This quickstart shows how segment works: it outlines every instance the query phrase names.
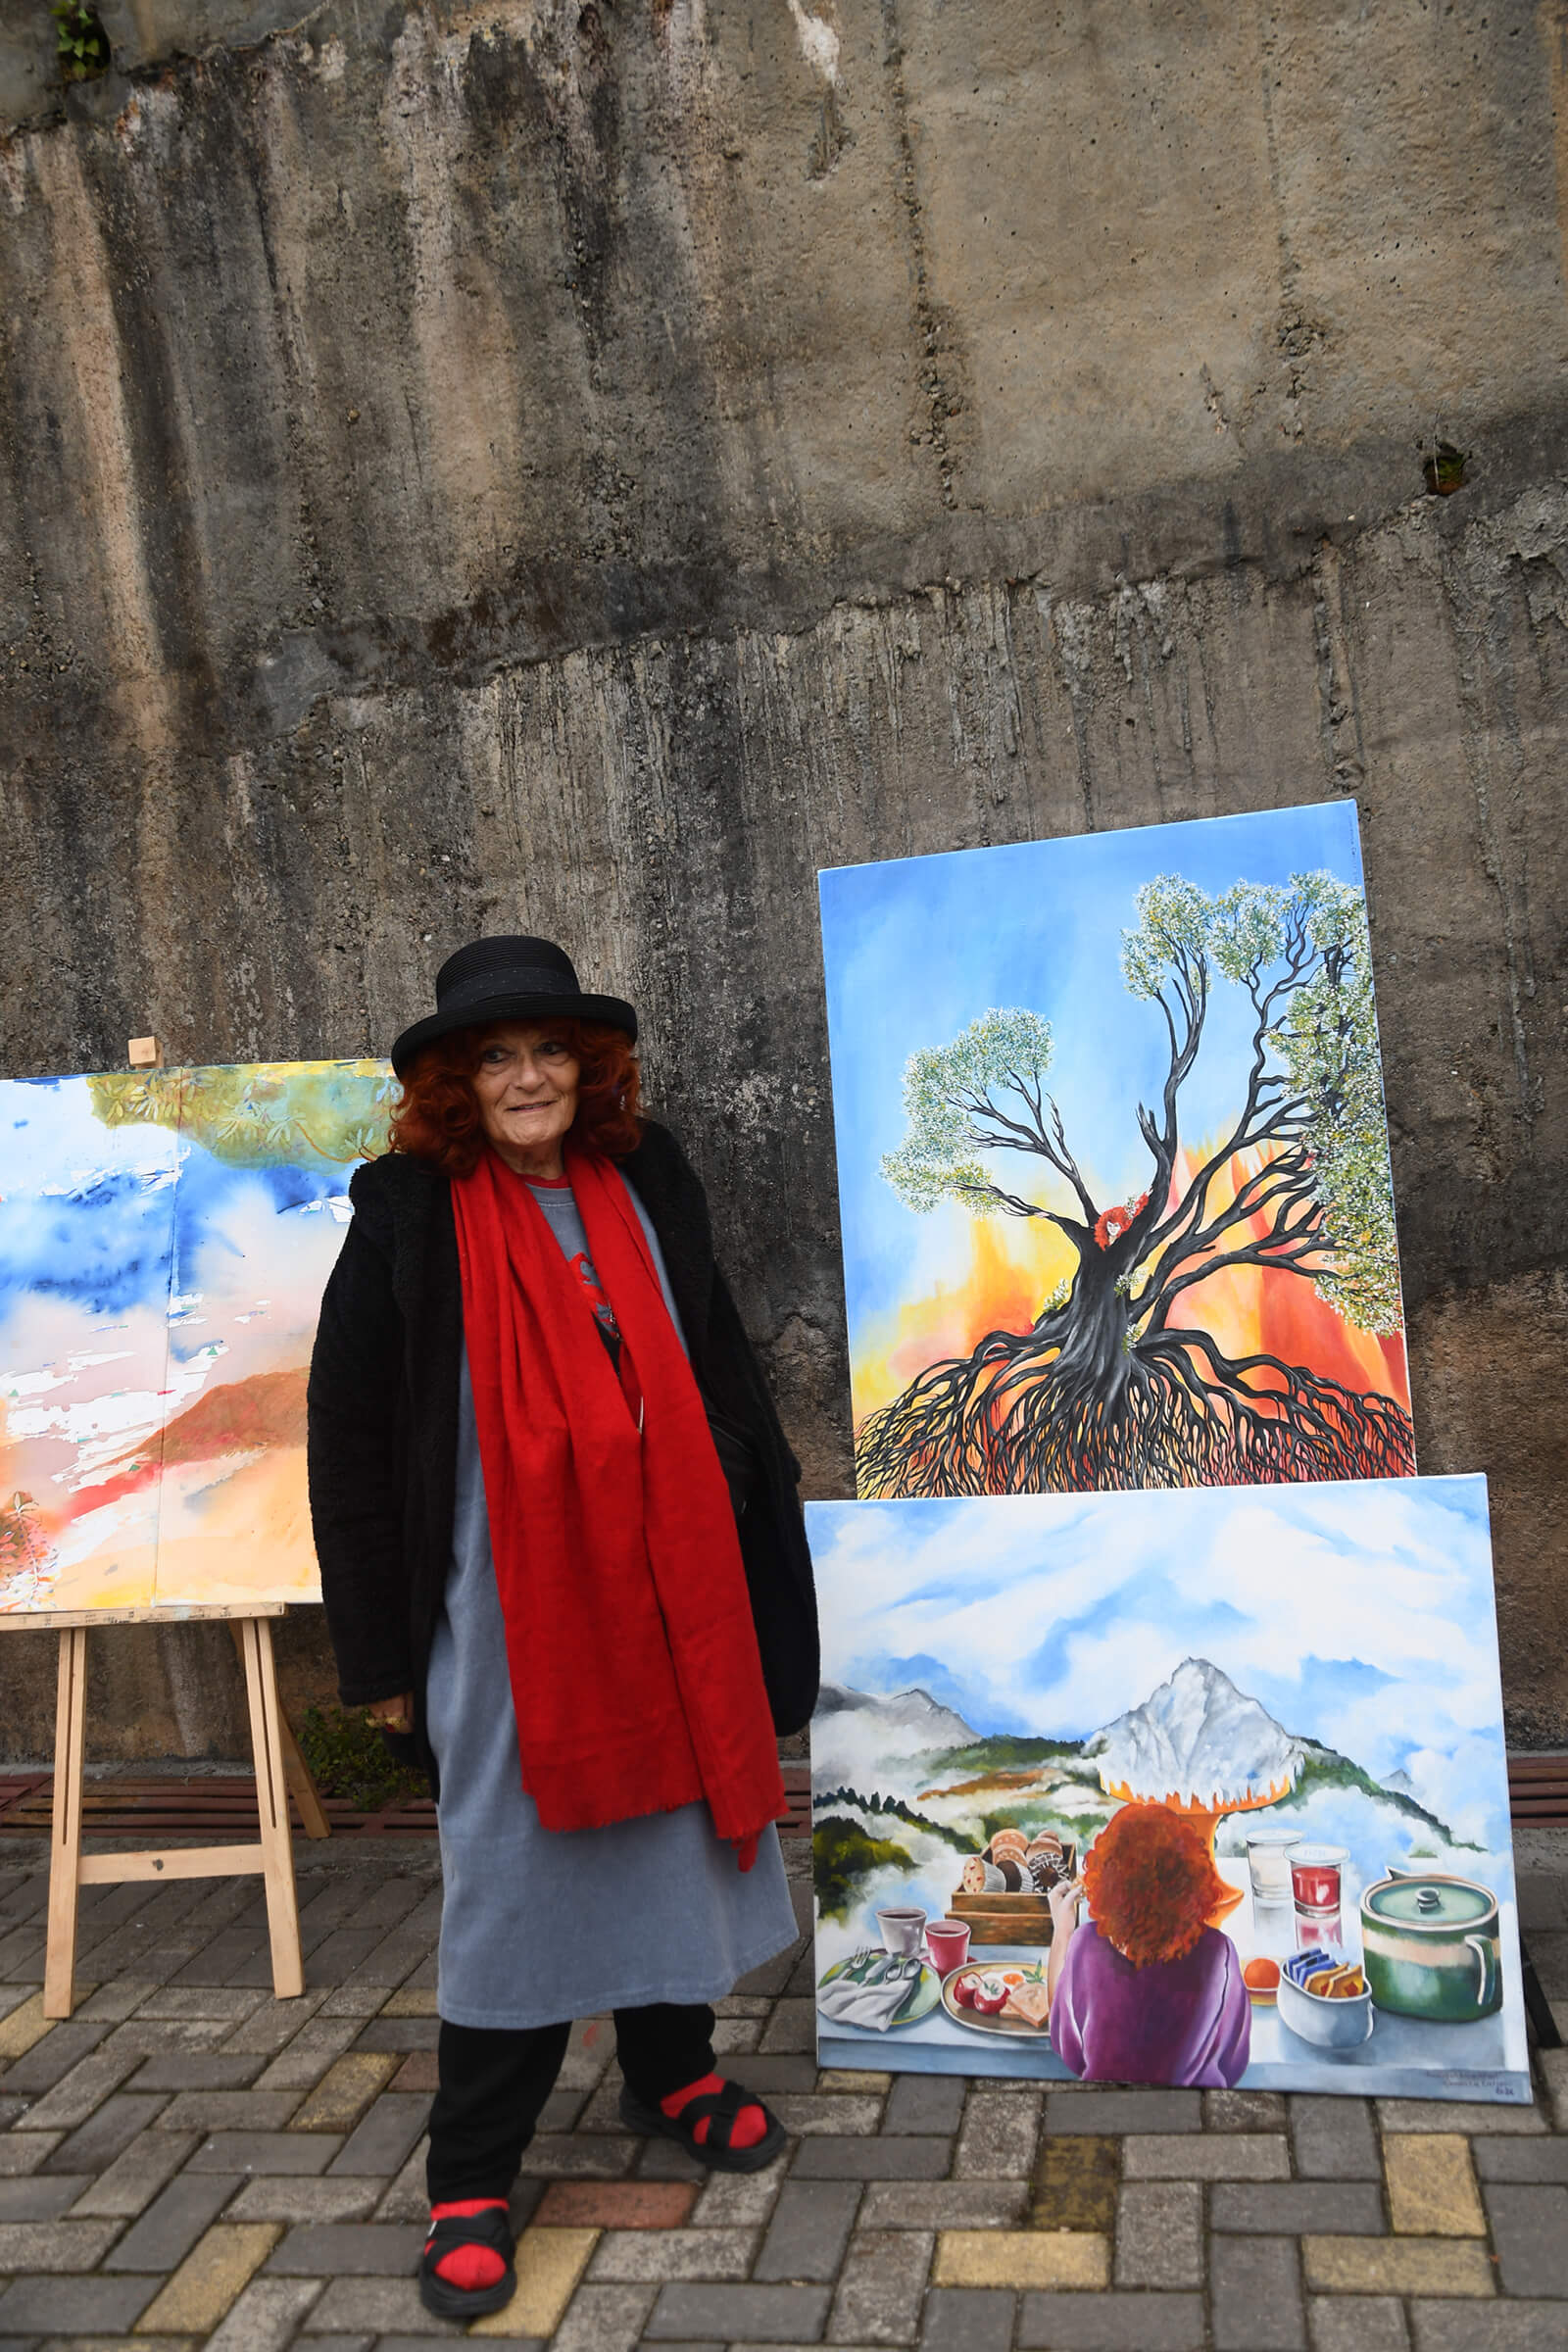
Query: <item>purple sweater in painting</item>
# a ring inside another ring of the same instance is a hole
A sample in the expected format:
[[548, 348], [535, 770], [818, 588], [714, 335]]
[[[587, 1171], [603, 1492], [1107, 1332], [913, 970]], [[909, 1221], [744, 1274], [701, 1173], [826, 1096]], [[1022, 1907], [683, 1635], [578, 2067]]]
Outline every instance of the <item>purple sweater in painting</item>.
[[1073, 2074], [1092, 2080], [1209, 2087], [1234, 2087], [1247, 2067], [1250, 2051], [1250, 2006], [1236, 1947], [1222, 1932], [1206, 1927], [1194, 1949], [1182, 1958], [1136, 1967], [1089, 1923], [1072, 1936], [1050, 2014], [1052, 2047]]

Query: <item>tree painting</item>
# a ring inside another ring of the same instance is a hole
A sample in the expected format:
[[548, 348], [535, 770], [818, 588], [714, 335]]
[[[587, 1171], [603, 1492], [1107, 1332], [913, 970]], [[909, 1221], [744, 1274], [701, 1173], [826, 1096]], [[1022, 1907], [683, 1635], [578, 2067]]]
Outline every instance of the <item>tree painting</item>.
[[[1227, 1353], [1203, 1322], [1204, 1286], [1242, 1266], [1303, 1285], [1362, 1332], [1397, 1332], [1401, 1309], [1364, 899], [1360, 890], [1320, 868], [1272, 885], [1242, 880], [1218, 893], [1164, 872], [1136, 891], [1136, 922], [1122, 932], [1121, 974], [1127, 992], [1162, 1030], [1165, 1069], [1157, 1099], [1135, 1109], [1148, 1175], [1131, 1199], [1102, 1200], [1087, 1178], [1051, 1090], [1053, 1022], [1028, 1007], [990, 1010], [950, 1039], [914, 1052], [905, 1073], [906, 1137], [881, 1162], [885, 1182], [917, 1214], [952, 1199], [977, 1218], [1046, 1219], [1071, 1248], [1072, 1269], [1025, 1329], [991, 1329], [967, 1354], [929, 1362], [892, 1401], [864, 1418], [856, 1441], [860, 1494], [891, 1497], [1376, 1478], [1413, 1471], [1412, 1429], [1404, 1403], [1265, 1349]], [[1251, 1045], [1223, 1132], [1195, 1148], [1183, 1131], [1183, 1103], [1218, 989], [1245, 991]], [[1033, 1161], [1038, 1180], [1012, 1190], [997, 1160]]]

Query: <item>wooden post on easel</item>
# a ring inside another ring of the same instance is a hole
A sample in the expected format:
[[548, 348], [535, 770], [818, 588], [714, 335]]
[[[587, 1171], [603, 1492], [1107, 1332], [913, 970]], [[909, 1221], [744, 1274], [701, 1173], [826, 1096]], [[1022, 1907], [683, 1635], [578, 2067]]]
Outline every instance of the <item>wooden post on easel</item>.
[[[265, 1886], [274, 1994], [281, 1999], [304, 1991], [288, 1804], [283, 1717], [278, 1703], [270, 1619], [283, 1614], [283, 1603], [251, 1603], [243, 1615], [223, 1605], [171, 1610], [113, 1610], [0, 1617], [0, 1632], [50, 1623], [58, 1629], [60, 1644], [55, 1765], [43, 2014], [52, 2019], [69, 2018], [73, 2005], [78, 1892], [82, 1885], [257, 1874]], [[82, 1856], [82, 1775], [86, 1707], [86, 1638], [89, 1625], [218, 1618], [231, 1622], [244, 1665], [260, 1818], [258, 1842]]]
[[[277, 1712], [278, 1733], [285, 1776], [299, 1813], [302, 1827], [308, 1838], [318, 1839], [330, 1838], [330, 1826], [314, 1781], [288, 1718], [279, 1704]], [[230, 1628], [242, 1669], [248, 1672], [245, 1644], [241, 1622], [232, 1621]]]

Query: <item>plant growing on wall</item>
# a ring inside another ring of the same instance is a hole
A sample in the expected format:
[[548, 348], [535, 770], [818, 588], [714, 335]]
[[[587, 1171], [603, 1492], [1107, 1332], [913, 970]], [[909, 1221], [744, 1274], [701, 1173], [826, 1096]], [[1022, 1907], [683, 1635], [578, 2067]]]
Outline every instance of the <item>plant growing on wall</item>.
[[[1054, 1056], [1051, 1022], [1030, 1009], [992, 1010], [948, 1044], [914, 1054], [906, 1070], [906, 1136], [881, 1165], [888, 1184], [917, 1213], [954, 1199], [975, 1215], [1047, 1219], [1070, 1243], [1077, 1263], [1026, 1331], [991, 1331], [968, 1356], [931, 1363], [857, 1435], [860, 1494], [889, 1496], [1367, 1478], [1413, 1469], [1410, 1416], [1395, 1397], [1358, 1392], [1269, 1351], [1229, 1356], [1201, 1322], [1202, 1286], [1244, 1266], [1307, 1284], [1348, 1322], [1379, 1334], [1400, 1327], [1399, 1287], [1364, 902], [1359, 891], [1319, 870], [1275, 887], [1245, 883], [1212, 897], [1176, 874], [1156, 877], [1137, 893], [1138, 925], [1123, 933], [1122, 979], [1163, 1020], [1168, 1055], [1158, 1105], [1136, 1110], [1151, 1164], [1147, 1188], [1123, 1202], [1094, 1198], [1045, 1082]], [[1215, 983], [1244, 989], [1251, 1004], [1250, 1064], [1238, 1074], [1239, 1104], [1222, 1138], [1200, 1156], [1183, 1149], [1181, 1095], [1198, 1059]], [[1047, 1200], [1032, 1200], [999, 1182], [986, 1160], [1003, 1152], [1039, 1162]]]
[[63, 80], [72, 81], [91, 79], [107, 72], [111, 59], [110, 43], [97, 14], [79, 0], [51, 0], [50, 12], [56, 23], [58, 54]]

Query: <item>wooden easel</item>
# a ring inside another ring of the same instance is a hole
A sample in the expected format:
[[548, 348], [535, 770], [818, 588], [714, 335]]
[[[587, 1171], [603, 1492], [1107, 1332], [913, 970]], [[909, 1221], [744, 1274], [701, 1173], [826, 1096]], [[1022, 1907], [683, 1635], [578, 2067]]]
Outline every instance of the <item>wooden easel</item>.
[[[65, 2019], [73, 2012], [78, 1891], [82, 1885], [257, 1874], [265, 1881], [274, 1995], [283, 1999], [304, 1990], [288, 1805], [291, 1777], [308, 1836], [328, 1835], [324, 1813], [278, 1702], [270, 1620], [284, 1614], [284, 1603], [255, 1602], [241, 1614], [232, 1605], [193, 1606], [177, 1610], [126, 1609], [0, 1616], [0, 1632], [53, 1625], [59, 1632], [59, 1672], [43, 2015]], [[215, 1618], [229, 1622], [245, 1672], [260, 1818], [259, 1842], [122, 1853], [81, 1854], [87, 1632], [90, 1627], [138, 1622], [179, 1622]]]

